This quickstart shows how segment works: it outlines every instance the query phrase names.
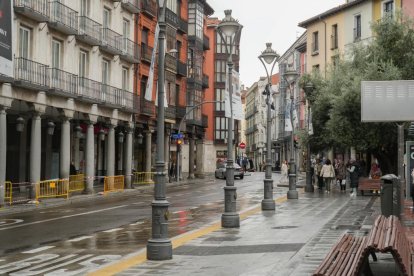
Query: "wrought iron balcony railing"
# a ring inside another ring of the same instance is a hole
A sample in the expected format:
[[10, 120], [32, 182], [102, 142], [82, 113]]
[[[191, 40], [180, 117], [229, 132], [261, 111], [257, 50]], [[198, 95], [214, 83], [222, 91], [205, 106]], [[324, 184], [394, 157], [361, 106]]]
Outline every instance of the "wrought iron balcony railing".
[[102, 31], [102, 25], [86, 16], [78, 16], [78, 20], [79, 24], [78, 34], [76, 36], [77, 39], [88, 44], [95, 46], [101, 45]]
[[50, 6], [50, 18], [48, 23], [49, 27], [50, 27], [68, 35], [74, 35], [78, 33], [78, 12], [64, 5], [58, 1], [49, 2]]
[[77, 94], [78, 82], [77, 75], [72, 74], [68, 72], [55, 68], [48, 68], [50, 79], [50, 87], [49, 91], [52, 93], [57, 94], [64, 96], [76, 96]]
[[154, 17], [156, 15], [157, 11], [157, 6], [155, 1], [149, 0], [141, 0], [141, 6], [142, 12], [143, 12], [148, 15], [152, 17]]
[[174, 119], [175, 121], [176, 117], [176, 107], [174, 106], [169, 105], [166, 109], [165, 107], [165, 117], [169, 119]]
[[140, 1], [138, 0], [122, 0], [121, 5], [123, 8], [134, 14], [139, 13], [140, 11]]
[[120, 57], [125, 60], [131, 63], [139, 63], [140, 61], [140, 46], [134, 42], [129, 39], [124, 37], [123, 39], [122, 37], [122, 53]]
[[183, 33], [188, 33], [188, 22], [184, 20], [181, 18], [179, 18], [178, 21], [178, 28], [177, 30], [182, 32]]
[[100, 47], [102, 50], [114, 55], [118, 55], [122, 54], [122, 35], [119, 34], [112, 30], [108, 28], [103, 28], [102, 31], [102, 40], [101, 38], [102, 43]]
[[178, 15], [174, 13], [174, 12], [167, 8], [165, 13], [166, 23], [171, 25], [176, 28], [177, 28], [179, 24], [179, 20]]
[[23, 86], [30, 89], [47, 89], [49, 86], [49, 81], [48, 66], [22, 57], [14, 58], [15, 68], [15, 83], [18, 85]]
[[177, 59], [173, 56], [172, 55], [167, 53], [165, 56], [165, 65], [166, 69], [172, 72], [172, 73], [176, 73], [177, 71]]
[[141, 99], [141, 108], [140, 113], [144, 115], [152, 117], [153, 116], [155, 116], [155, 106], [154, 102], [145, 100], [146, 99]]
[[179, 60], [177, 60], [177, 74], [181, 76], [186, 77], [187, 75], [187, 65]]
[[14, 10], [15, 12], [26, 16], [38, 22], [45, 22], [49, 20], [49, 7], [48, 0], [14, 0]]
[[78, 97], [79, 97], [91, 102], [96, 103], [96, 101], [101, 101], [102, 97], [101, 95], [102, 93], [102, 83], [82, 77], [78, 77]]
[[142, 60], [147, 62], [150, 63], [151, 61], [152, 56], [153, 48], [147, 45], [142, 43], [141, 46], [141, 58]]

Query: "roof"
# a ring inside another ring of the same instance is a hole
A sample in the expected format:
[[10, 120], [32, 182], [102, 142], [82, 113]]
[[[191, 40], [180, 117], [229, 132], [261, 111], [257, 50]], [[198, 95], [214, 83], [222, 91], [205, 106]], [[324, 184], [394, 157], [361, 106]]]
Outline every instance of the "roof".
[[310, 25], [315, 22], [333, 15], [341, 12], [351, 7], [358, 5], [363, 2], [368, 1], [366, 0], [356, 0], [343, 4], [331, 9], [324, 12], [311, 18], [301, 22], [297, 25], [300, 27], [306, 28]]

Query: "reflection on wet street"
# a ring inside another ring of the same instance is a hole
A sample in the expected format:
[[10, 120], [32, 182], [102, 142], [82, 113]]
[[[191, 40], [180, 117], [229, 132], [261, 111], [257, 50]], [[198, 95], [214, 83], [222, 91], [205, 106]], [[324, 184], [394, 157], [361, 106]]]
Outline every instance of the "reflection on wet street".
[[[145, 248], [151, 233], [151, 211], [152, 189], [146, 189], [133, 195], [114, 197], [94, 202], [73, 204], [52, 209], [44, 209], [10, 216], [0, 219], [12, 221], [19, 219], [23, 221], [19, 227], [13, 228], [0, 224], [0, 240], [1, 244], [0, 267], [0, 274], [27, 275], [80, 275], [98, 266], [111, 262], [131, 253]], [[167, 186], [167, 199], [170, 203], [169, 235], [171, 238], [207, 225], [219, 221], [224, 208], [223, 203], [224, 194], [222, 189], [225, 184], [224, 180], [212, 180], [202, 183], [190, 183], [178, 186]], [[236, 182], [238, 196], [237, 201], [238, 210], [243, 210], [261, 203], [263, 196], [263, 176], [260, 172]], [[285, 189], [275, 188], [275, 194], [284, 193]]]

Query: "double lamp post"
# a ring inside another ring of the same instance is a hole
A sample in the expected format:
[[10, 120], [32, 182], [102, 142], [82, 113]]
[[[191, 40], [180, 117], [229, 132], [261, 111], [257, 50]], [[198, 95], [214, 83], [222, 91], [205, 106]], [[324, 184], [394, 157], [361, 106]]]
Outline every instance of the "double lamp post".
[[230, 108], [230, 118], [228, 118], [227, 153], [226, 180], [226, 185], [224, 189], [225, 196], [224, 200], [225, 206], [225, 210], [221, 218], [221, 226], [227, 228], [236, 228], [240, 226], [240, 217], [236, 210], [236, 201], [237, 197], [236, 188], [234, 185], [234, 164], [233, 141], [233, 125], [234, 121], [233, 114], [233, 109], [232, 96], [233, 90], [232, 79], [233, 63], [232, 56], [236, 43], [239, 38], [243, 26], [235, 19], [231, 15], [232, 10], [224, 10], [225, 18], [220, 22], [216, 28], [217, 32], [221, 36], [221, 41], [224, 45], [228, 58], [227, 62], [228, 74], [228, 84]]

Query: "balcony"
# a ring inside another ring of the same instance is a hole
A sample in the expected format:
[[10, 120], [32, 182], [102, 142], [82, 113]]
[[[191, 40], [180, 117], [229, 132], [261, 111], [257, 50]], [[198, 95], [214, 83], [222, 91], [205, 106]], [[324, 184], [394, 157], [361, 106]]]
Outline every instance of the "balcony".
[[169, 106], [165, 108], [165, 117], [166, 119], [170, 119], [175, 120], [176, 118], [176, 107], [174, 106]]
[[49, 19], [49, 5], [47, 0], [14, 0], [14, 11], [36, 21], [37, 22], [47, 22]]
[[132, 14], [136, 14], [140, 12], [140, 5], [139, 0], [122, 0], [121, 5], [124, 9], [132, 13]]
[[165, 15], [166, 23], [176, 28], [178, 28], [179, 23], [179, 19], [177, 14], [176, 14], [172, 11], [170, 9], [166, 8], [166, 13]]
[[184, 117], [186, 113], [186, 109], [185, 107], [177, 106], [176, 107], [176, 118], [179, 119], [183, 118]]
[[179, 75], [183, 77], [186, 77], [187, 75], [187, 65], [184, 63], [178, 60], [177, 61], [177, 75]]
[[102, 30], [102, 25], [95, 21], [85, 16], [78, 16], [78, 22], [79, 26], [78, 33], [76, 36], [76, 39], [92, 46], [97, 46], [101, 44]]
[[102, 39], [101, 37], [102, 44], [99, 46], [101, 50], [113, 55], [121, 55], [122, 53], [122, 36], [114, 31], [108, 28], [102, 28]]
[[255, 126], [249, 127], [245, 130], [245, 134], [247, 135], [255, 132], [256, 130], [257, 132], [257, 125], [253, 125]]
[[153, 48], [147, 45], [142, 43], [141, 46], [141, 57], [142, 61], [147, 61], [145, 62], [151, 63], [152, 54], [153, 50]]
[[54, 29], [63, 33], [67, 35], [74, 35], [78, 33], [78, 13], [74, 10], [64, 5], [57, 1], [52, 1], [54, 2], [50, 2], [50, 18], [48, 24], [50, 28]]
[[47, 91], [49, 88], [49, 81], [48, 66], [28, 59], [19, 57], [14, 59], [15, 73], [15, 85], [29, 89]]
[[202, 126], [203, 128], [207, 128], [208, 126], [208, 116], [206, 115], [202, 115]]
[[65, 97], [73, 97], [77, 95], [77, 90], [78, 84], [77, 75], [72, 74], [68, 72], [55, 68], [48, 68], [50, 79], [50, 85], [49, 92], [53, 94], [59, 95]]
[[142, 99], [141, 102], [141, 114], [144, 115], [151, 117], [155, 116], [155, 106], [154, 102], [145, 100], [146, 99]]
[[165, 56], [165, 66], [166, 70], [167, 70], [175, 74], [176, 74], [177, 70], [177, 59], [173, 56], [172, 55], [167, 53]]
[[203, 73], [202, 80], [202, 88], [209, 88], [209, 76], [204, 74]]
[[141, 0], [141, 8], [142, 12], [151, 17], [155, 17], [157, 13], [157, 6], [156, 2], [155, 2], [151, 0]]
[[210, 50], [210, 43], [209, 38], [205, 35], [203, 35], [203, 50]]
[[188, 33], [188, 22], [180, 18], [178, 20], [178, 28], [177, 30], [183, 33]]
[[127, 38], [123, 38], [122, 41], [122, 53], [120, 56], [120, 58], [128, 62], [133, 63], [139, 63], [140, 61], [140, 49], [139, 45]]
[[187, 126], [192, 126], [190, 125], [198, 126], [202, 127], [202, 120], [200, 119], [188, 119], [186, 122]]
[[101, 102], [102, 100], [102, 95], [101, 97], [102, 91], [102, 84], [99, 82], [82, 77], [79, 77], [78, 80], [78, 94], [77, 92], [78, 97], [87, 102], [96, 103], [97, 103], [97, 101]]

